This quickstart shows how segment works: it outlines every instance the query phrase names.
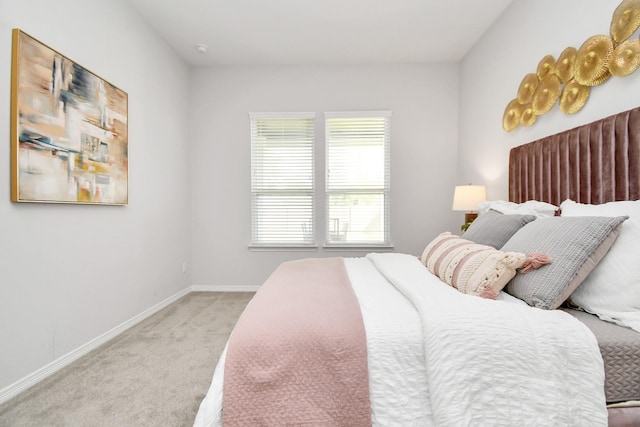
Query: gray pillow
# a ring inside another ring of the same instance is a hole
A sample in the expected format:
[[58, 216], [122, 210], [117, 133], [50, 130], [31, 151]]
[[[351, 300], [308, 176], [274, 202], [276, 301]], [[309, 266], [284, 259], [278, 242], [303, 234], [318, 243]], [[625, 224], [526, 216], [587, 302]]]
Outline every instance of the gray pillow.
[[526, 253], [541, 252], [549, 256], [553, 262], [525, 274], [519, 273], [509, 282], [506, 289], [508, 293], [523, 300], [532, 306], [544, 309], [555, 309], [563, 303], [605, 255], [618, 236], [622, 223], [629, 217], [620, 216], [616, 217], [563, 217], [541, 218], [528, 224], [520, 229], [500, 250]]
[[527, 224], [536, 219], [536, 216], [532, 215], [511, 214], [506, 215], [494, 210], [490, 210], [476, 217], [462, 237], [475, 243], [491, 246], [497, 249], [501, 249], [504, 244], [520, 229]]

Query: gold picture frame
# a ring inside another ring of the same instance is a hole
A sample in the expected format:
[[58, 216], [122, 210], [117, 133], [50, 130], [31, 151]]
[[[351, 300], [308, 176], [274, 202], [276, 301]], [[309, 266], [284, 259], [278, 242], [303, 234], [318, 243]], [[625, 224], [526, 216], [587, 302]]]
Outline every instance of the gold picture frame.
[[128, 94], [120, 89], [19, 29], [14, 29], [12, 44], [11, 121], [11, 201], [17, 202], [128, 205]]

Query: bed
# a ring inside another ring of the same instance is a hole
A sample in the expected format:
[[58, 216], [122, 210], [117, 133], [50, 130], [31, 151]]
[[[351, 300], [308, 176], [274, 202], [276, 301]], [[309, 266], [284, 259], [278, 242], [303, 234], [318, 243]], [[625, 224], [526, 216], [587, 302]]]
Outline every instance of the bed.
[[640, 109], [635, 109], [510, 150], [509, 201], [490, 204], [462, 237], [443, 233], [428, 243], [420, 256], [394, 253], [370, 254], [361, 258], [310, 259], [281, 264], [260, 289], [239, 320], [216, 367], [212, 383], [195, 420], [195, 426], [213, 426], [224, 425], [565, 425], [632, 425], [640, 421], [635, 402], [640, 400], [640, 337], [637, 261], [632, 262], [640, 225]]

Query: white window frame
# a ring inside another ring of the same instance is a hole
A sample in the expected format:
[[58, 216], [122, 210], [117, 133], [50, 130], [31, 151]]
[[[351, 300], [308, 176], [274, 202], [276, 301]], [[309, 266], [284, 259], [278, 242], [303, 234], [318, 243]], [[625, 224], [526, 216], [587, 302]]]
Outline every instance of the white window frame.
[[[249, 113], [251, 138], [251, 234], [249, 248], [253, 250], [268, 249], [282, 249], [286, 250], [290, 248], [307, 249], [317, 248], [316, 237], [316, 210], [315, 177], [315, 113], [311, 112], [255, 113]], [[261, 181], [256, 178], [260, 160], [257, 154], [254, 128], [256, 121], [263, 119], [272, 119], [276, 120], [287, 119], [310, 119], [312, 124], [312, 134], [310, 142], [310, 162], [311, 186], [307, 188], [282, 188], [276, 189], [262, 188], [256, 183]], [[259, 215], [257, 199], [260, 195], [279, 194], [286, 196], [287, 192], [293, 195], [307, 195], [311, 197], [311, 216], [308, 223], [300, 223], [304, 241], [277, 241], [261, 240], [259, 236], [258, 215]], [[305, 241], [304, 236], [308, 232], [311, 238]]]
[[[324, 247], [329, 250], [333, 248], [339, 250], [351, 248], [355, 249], [372, 248], [377, 249], [392, 248], [390, 223], [390, 127], [391, 111], [343, 111], [341, 112], [328, 112], [324, 113], [325, 119], [325, 218], [324, 224], [325, 242]], [[382, 186], [377, 188], [355, 188], [339, 190], [330, 188], [330, 166], [329, 162], [330, 138], [330, 120], [335, 118], [339, 119], [368, 118], [385, 118], [384, 143], [384, 181]], [[348, 194], [348, 192], [360, 194], [366, 193], [383, 195], [383, 205], [382, 238], [378, 241], [370, 241], [346, 240], [342, 242], [337, 237], [331, 235], [330, 196], [337, 194]]]

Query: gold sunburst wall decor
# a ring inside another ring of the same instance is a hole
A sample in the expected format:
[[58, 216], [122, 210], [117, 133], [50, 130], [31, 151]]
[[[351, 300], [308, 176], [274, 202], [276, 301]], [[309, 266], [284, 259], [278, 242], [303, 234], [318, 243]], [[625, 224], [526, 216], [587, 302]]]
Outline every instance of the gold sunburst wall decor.
[[521, 82], [514, 99], [510, 100], [505, 109], [503, 116], [503, 129], [509, 133], [521, 125], [527, 127], [533, 125], [538, 117], [551, 111], [557, 103], [564, 114], [574, 114], [582, 108], [589, 98], [592, 87], [603, 84], [612, 77], [625, 77], [636, 71], [640, 66], [640, 39], [628, 39], [640, 28], [640, 0], [623, 0], [614, 11], [610, 26], [610, 35], [594, 35], [585, 40], [579, 48], [568, 47], [563, 50], [557, 60], [551, 55], [544, 56], [539, 62], [535, 71], [525, 75]]
[[573, 78], [573, 69], [577, 52], [577, 49], [573, 47], [568, 47], [563, 50], [556, 63], [556, 75], [561, 79], [561, 83], [565, 83], [569, 81]]

